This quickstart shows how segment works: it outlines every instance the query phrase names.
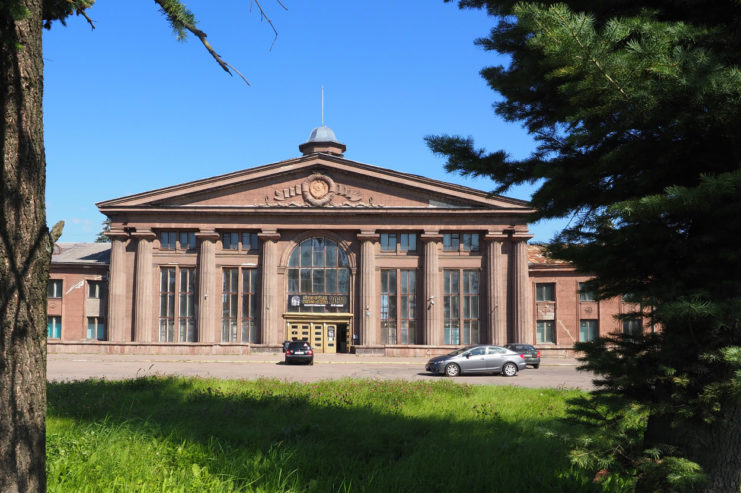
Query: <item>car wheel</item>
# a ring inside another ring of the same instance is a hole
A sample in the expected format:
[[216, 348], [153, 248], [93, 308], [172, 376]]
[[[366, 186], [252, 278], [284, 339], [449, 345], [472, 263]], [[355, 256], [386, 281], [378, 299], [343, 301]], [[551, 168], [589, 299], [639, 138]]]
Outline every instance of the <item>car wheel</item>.
[[314, 361], [312, 359], [309, 363], [309, 365], [313, 366], [314, 365]]
[[449, 363], [445, 368], [445, 374], [450, 377], [454, 377], [459, 375], [460, 374], [460, 370], [459, 366], [453, 363]]
[[533, 367], [534, 369], [538, 369], [540, 365], [541, 364], [534, 364]]
[[517, 372], [517, 367], [514, 363], [508, 362], [503, 366], [502, 370], [502, 374], [508, 377], [516, 376]]

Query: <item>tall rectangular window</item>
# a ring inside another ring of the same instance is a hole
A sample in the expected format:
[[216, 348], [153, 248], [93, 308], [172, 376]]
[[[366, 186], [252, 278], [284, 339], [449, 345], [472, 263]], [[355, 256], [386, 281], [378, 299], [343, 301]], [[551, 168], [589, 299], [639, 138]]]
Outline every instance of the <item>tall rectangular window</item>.
[[196, 342], [195, 320], [194, 317], [195, 268], [180, 268], [179, 275], [178, 314], [178, 342]]
[[555, 343], [555, 324], [553, 320], [538, 320], [536, 323], [536, 343]]
[[176, 286], [176, 267], [161, 268], [160, 275], [160, 301], [159, 324], [159, 342], [174, 342], [175, 312]]
[[259, 328], [257, 324], [257, 286], [258, 278], [256, 269], [223, 268], [222, 295], [222, 342], [242, 342], [259, 343]]
[[101, 317], [87, 317], [87, 339], [96, 340], [105, 340], [106, 338], [104, 319]]
[[596, 301], [595, 293], [587, 288], [587, 283], [583, 282], [578, 282], [579, 301]]
[[383, 269], [381, 272], [381, 320], [382, 340], [384, 344], [397, 344], [397, 322], [398, 318], [397, 307], [397, 271], [394, 269]]
[[384, 344], [414, 344], [416, 340], [416, 319], [417, 315], [416, 308], [416, 271], [404, 269], [382, 269], [381, 274], [381, 318], [382, 340]]
[[414, 344], [417, 340], [416, 327], [417, 314], [416, 305], [416, 270], [400, 270], [400, 319], [401, 325], [400, 344]]
[[460, 344], [460, 301], [459, 297], [460, 289], [460, 272], [457, 270], [449, 270], [447, 269], [443, 271], [444, 294], [444, 344]]
[[256, 319], [257, 321], [257, 269], [242, 269], [242, 342], [259, 343], [259, 337]]
[[63, 280], [49, 280], [47, 287], [47, 294], [48, 298], [62, 298], [62, 292]]
[[443, 306], [444, 316], [444, 344], [477, 344], [480, 338], [479, 323], [479, 272], [474, 270], [457, 270], [447, 269], [443, 271], [444, 295]]
[[471, 270], [463, 270], [462, 301], [463, 311], [462, 315], [463, 331], [463, 344], [473, 344], [479, 342], [479, 272]]
[[47, 316], [47, 337], [51, 339], [61, 339], [61, 316]]
[[580, 323], [579, 342], [585, 342], [590, 341], [596, 338], [598, 334], [598, 321], [593, 319], [589, 319], [585, 320], [581, 320]]
[[555, 283], [536, 283], [536, 302], [555, 302]]
[[88, 281], [88, 299], [102, 299], [103, 282], [101, 281]]

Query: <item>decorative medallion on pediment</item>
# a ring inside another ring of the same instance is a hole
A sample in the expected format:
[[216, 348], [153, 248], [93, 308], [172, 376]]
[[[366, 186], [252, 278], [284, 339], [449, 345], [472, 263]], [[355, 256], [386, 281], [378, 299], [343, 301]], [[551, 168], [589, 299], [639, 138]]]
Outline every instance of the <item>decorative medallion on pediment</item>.
[[[300, 207], [306, 205], [318, 207], [371, 207], [376, 208], [381, 206], [373, 203], [373, 198], [369, 196], [368, 203], [364, 203], [361, 194], [351, 188], [341, 184], [336, 184], [331, 177], [319, 172], [315, 172], [299, 185], [274, 190], [273, 198], [274, 206], [283, 207]], [[267, 195], [265, 199], [265, 206], [271, 206]], [[300, 204], [296, 199], [303, 198], [304, 204]]]

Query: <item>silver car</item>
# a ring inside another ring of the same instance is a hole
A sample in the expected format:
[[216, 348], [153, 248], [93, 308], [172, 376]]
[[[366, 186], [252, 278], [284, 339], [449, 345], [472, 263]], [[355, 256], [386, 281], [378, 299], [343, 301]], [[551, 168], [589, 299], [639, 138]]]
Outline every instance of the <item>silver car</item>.
[[527, 364], [524, 355], [499, 346], [489, 345], [473, 345], [458, 349], [446, 355], [431, 358], [426, 365], [426, 370], [435, 374], [443, 374], [452, 377], [467, 373], [500, 373], [509, 377], [515, 376], [519, 370], [525, 369]]

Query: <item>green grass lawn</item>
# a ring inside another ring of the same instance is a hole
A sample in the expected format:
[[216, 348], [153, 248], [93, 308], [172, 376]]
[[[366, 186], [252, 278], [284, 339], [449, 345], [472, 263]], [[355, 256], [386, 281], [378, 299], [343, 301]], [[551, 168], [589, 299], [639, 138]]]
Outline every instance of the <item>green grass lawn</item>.
[[551, 434], [567, 432], [569, 426], [563, 422], [566, 398], [577, 396], [578, 391], [459, 385], [446, 380], [427, 382], [344, 380], [304, 384], [262, 379], [254, 381], [148, 377], [125, 381], [91, 381], [49, 384], [47, 432], [48, 490], [52, 492], [152, 491], [165, 492], [275, 491], [484, 492], [603, 491], [587, 474], [573, 470], [568, 461], [568, 447]]

